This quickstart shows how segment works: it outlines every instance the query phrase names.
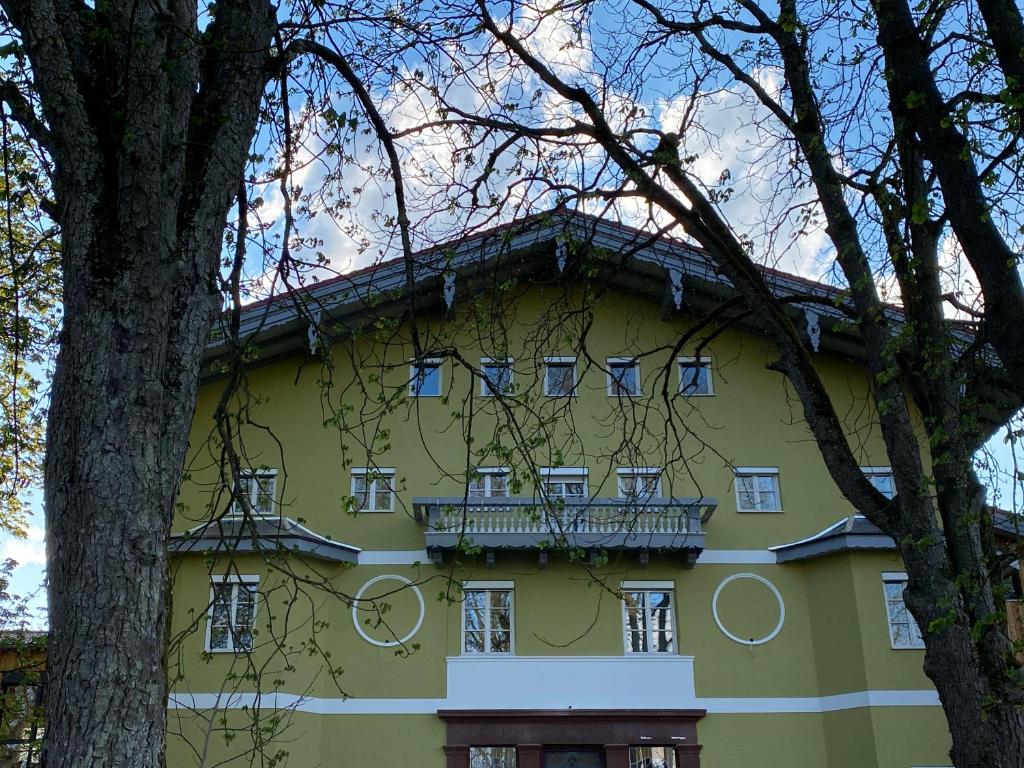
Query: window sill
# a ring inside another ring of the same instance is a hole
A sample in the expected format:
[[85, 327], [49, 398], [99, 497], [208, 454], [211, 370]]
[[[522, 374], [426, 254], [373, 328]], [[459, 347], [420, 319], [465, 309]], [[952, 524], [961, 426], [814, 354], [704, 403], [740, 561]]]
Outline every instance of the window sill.
[[779, 509], [741, 509], [737, 508], [737, 513], [742, 514], [751, 514], [755, 515], [760, 514], [766, 514], [770, 515], [775, 514], [783, 514], [785, 510]]

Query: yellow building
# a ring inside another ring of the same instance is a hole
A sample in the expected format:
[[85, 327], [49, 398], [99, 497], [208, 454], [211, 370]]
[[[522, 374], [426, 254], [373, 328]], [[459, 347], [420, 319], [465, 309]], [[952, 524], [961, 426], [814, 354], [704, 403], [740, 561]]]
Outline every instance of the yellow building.
[[[894, 545], [841, 498], [781, 374], [772, 371], [773, 349], [730, 300], [730, 287], [700, 254], [682, 245], [577, 214], [540, 216], [420, 254], [411, 273], [400, 259], [247, 307], [240, 318], [246, 370], [231, 398], [222, 397], [232, 373], [225, 333], [211, 341], [175, 527], [168, 765], [395, 766], [434, 768], [794, 768], [902, 768], [948, 766], [949, 739], [937, 694], [924, 674], [921, 635], [902, 603], [903, 568]], [[865, 470], [883, 493], [893, 491], [856, 333], [827, 302], [791, 306]], [[780, 295], [834, 297], [826, 287], [769, 270], [767, 280]], [[226, 431], [216, 429], [217, 409], [231, 414]], [[242, 475], [232, 494], [233, 453]]]

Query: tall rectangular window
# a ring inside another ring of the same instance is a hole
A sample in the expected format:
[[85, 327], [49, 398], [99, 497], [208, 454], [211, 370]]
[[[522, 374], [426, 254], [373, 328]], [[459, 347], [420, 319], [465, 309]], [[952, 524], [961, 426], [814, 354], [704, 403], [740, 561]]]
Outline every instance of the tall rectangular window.
[[891, 467], [862, 467], [861, 469], [870, 483], [883, 495], [889, 499], [894, 498], [895, 494], [894, 478]]
[[508, 746], [470, 746], [469, 751], [469, 768], [516, 768], [516, 751], [514, 747]]
[[674, 748], [670, 746], [632, 746], [629, 750], [629, 768], [675, 768]]
[[442, 387], [442, 361], [438, 359], [429, 359], [413, 362], [410, 367], [409, 395], [417, 397], [435, 397], [441, 395]]
[[639, 361], [634, 358], [608, 358], [607, 363], [607, 387], [609, 396], [624, 397], [637, 396], [641, 394], [640, 373]]
[[618, 495], [623, 498], [642, 499], [661, 496], [661, 470], [657, 468], [618, 468], [617, 473]]
[[575, 358], [563, 357], [550, 357], [545, 359], [544, 384], [544, 394], [553, 397], [569, 397], [576, 395], [576, 363]]
[[711, 357], [682, 357], [677, 359], [677, 365], [679, 373], [679, 392], [686, 396], [709, 396], [714, 394], [711, 369]]
[[892, 649], [923, 649], [925, 645], [920, 629], [915, 619], [906, 608], [903, 595], [906, 586], [907, 576], [902, 573], [883, 573], [883, 585], [891, 644]]
[[777, 468], [738, 468], [735, 475], [737, 498], [737, 510], [747, 512], [770, 511], [781, 511], [781, 502]]
[[[250, 506], [253, 514], [260, 515], [270, 515], [274, 513], [274, 507], [276, 484], [276, 473], [272, 470], [260, 470], [262, 471], [246, 472], [241, 474], [238, 479], [238, 495], [246, 499]], [[234, 510], [237, 515], [243, 513], [244, 509], [240, 501], [236, 499], [234, 505]]]
[[630, 653], [674, 653], [674, 638], [672, 614], [672, 589], [666, 586], [646, 587], [623, 585], [623, 609], [626, 651]]
[[394, 480], [395, 470], [391, 468], [352, 468], [352, 496], [355, 500], [355, 507], [356, 511], [387, 512], [394, 511]]
[[544, 495], [550, 499], [576, 500], [586, 498], [588, 494], [587, 485], [587, 470], [583, 468], [544, 468], [540, 470], [542, 477]]
[[469, 482], [469, 495], [475, 497], [505, 497], [509, 496], [508, 487], [508, 470], [504, 468], [489, 468], [479, 467], [471, 474]]
[[501, 583], [475, 584], [471, 582], [464, 585], [462, 612], [463, 617], [462, 650], [464, 654], [511, 654], [513, 650], [513, 586], [511, 582]]
[[482, 358], [481, 363], [481, 396], [507, 395], [511, 393], [513, 382], [513, 361], [509, 359], [500, 359]]
[[258, 588], [258, 576], [225, 576], [212, 578], [210, 606], [208, 620], [206, 649], [212, 652], [247, 652], [252, 650]]

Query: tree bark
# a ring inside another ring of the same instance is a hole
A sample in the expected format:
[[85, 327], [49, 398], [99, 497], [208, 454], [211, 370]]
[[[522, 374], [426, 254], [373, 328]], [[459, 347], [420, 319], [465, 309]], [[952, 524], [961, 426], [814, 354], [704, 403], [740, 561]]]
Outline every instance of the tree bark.
[[247, 157], [266, 80], [275, 13], [268, 0], [220, 0], [214, 21], [199, 34], [196, 3], [185, 0], [97, 4], [99, 11], [61, 0], [3, 0], [3, 8], [23, 36], [48, 128], [46, 148], [54, 159], [54, 188], [62, 237], [64, 326], [53, 380], [47, 439], [45, 494], [48, 531], [50, 623], [45, 761], [48, 766], [162, 766], [167, 695], [164, 667], [168, 579], [166, 547], [195, 402], [201, 358], [219, 302], [218, 264], [227, 212]]

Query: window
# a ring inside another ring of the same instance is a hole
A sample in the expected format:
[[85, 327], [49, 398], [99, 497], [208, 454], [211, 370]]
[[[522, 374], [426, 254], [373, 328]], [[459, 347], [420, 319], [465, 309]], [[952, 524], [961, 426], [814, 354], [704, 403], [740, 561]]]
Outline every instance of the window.
[[544, 395], [555, 397], [563, 397], [576, 396], [576, 363], [575, 358], [565, 357], [545, 358]]
[[470, 477], [469, 484], [469, 495], [475, 497], [508, 497], [508, 470], [504, 468], [477, 468]]
[[711, 370], [711, 359], [707, 357], [683, 357], [677, 359], [680, 380], [679, 389], [680, 393], [687, 396], [709, 396], [714, 394], [713, 390]]
[[920, 629], [916, 621], [907, 609], [904, 602], [903, 593], [906, 585], [907, 577], [905, 573], [883, 573], [883, 583], [891, 645], [892, 649], [921, 649], [925, 647]]
[[430, 359], [411, 363], [410, 370], [409, 395], [417, 397], [435, 397], [441, 395], [442, 383], [441, 379], [442, 363], [441, 359]]
[[553, 499], [581, 499], [587, 497], [587, 470], [583, 468], [566, 468], [548, 469], [541, 469], [544, 496]]
[[462, 649], [464, 654], [512, 654], [513, 592], [513, 582], [499, 582], [477, 583], [471, 582], [463, 585], [463, 636]]
[[674, 748], [670, 746], [642, 746], [629, 748], [629, 768], [674, 768], [675, 764], [674, 757]]
[[672, 614], [672, 587], [669, 582], [663, 583], [623, 583], [623, 601], [625, 644], [627, 653], [674, 653], [674, 640]]
[[484, 746], [480, 747], [469, 747], [469, 768], [516, 768], [516, 753], [514, 747], [506, 747]]
[[[248, 500], [253, 514], [260, 515], [270, 515], [274, 513], [274, 508], [276, 481], [276, 473], [271, 470], [242, 473], [238, 480], [238, 495]], [[236, 500], [234, 508], [236, 514], [242, 514], [244, 510], [241, 504]]]
[[391, 468], [353, 468], [352, 473], [352, 495], [355, 499], [355, 509], [359, 511], [384, 512], [391, 512], [394, 507], [394, 478], [395, 470]]
[[618, 495], [623, 498], [637, 498], [641, 499], [661, 496], [661, 470], [657, 468], [618, 468], [617, 475]]
[[893, 475], [892, 471], [890, 467], [861, 467], [862, 471], [871, 484], [883, 495], [890, 500], [895, 497], [895, 489]]
[[737, 468], [736, 473], [737, 511], [755, 512], [762, 511], [781, 511], [781, 505], [778, 480], [778, 468]]
[[258, 576], [226, 576], [213, 577], [207, 635], [207, 650], [213, 652], [247, 652], [252, 650], [258, 586]]
[[481, 369], [483, 376], [481, 380], [481, 396], [507, 395], [511, 393], [513, 381], [513, 361], [509, 359], [500, 360], [487, 358], [481, 358]]
[[608, 358], [607, 363], [607, 381], [608, 395], [620, 397], [637, 396], [641, 394], [639, 361], [632, 358]]

